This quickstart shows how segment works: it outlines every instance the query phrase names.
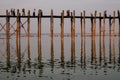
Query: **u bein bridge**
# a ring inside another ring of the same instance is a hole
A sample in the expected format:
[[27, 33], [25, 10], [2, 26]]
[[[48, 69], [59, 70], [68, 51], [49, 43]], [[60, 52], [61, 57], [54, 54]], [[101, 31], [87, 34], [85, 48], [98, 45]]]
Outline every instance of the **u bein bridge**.
[[[30, 53], [31, 55], [30, 48], [30, 19], [33, 18], [37, 18], [38, 26], [37, 32], [38, 42], [38, 60], [40, 64], [42, 60], [42, 56], [41, 35], [41, 30], [42, 18], [50, 18], [50, 33], [51, 49], [51, 53], [50, 51], [51, 57], [51, 62], [53, 62], [52, 64], [54, 64], [54, 29], [54, 18], [58, 18], [62, 21], [60, 21], [61, 26], [60, 24], [61, 32], [60, 30], [61, 44], [61, 63], [65, 64], [64, 63], [64, 27], [64, 19], [66, 18], [70, 18], [71, 24], [71, 62], [74, 63], [75, 63], [75, 19], [78, 18], [80, 19], [80, 24], [81, 42], [81, 64], [82, 62], [85, 66], [86, 64], [86, 19], [90, 19], [91, 25], [91, 62], [92, 64], [96, 64], [97, 63], [96, 59], [96, 42], [95, 38], [96, 34], [96, 21], [98, 18], [99, 22], [99, 37], [100, 35], [99, 42], [99, 50], [100, 48], [99, 56], [100, 54], [99, 58], [100, 64], [104, 59], [104, 64], [107, 65], [106, 63], [105, 50], [105, 43], [104, 39], [105, 33], [106, 21], [109, 20], [109, 24], [110, 44], [110, 50], [111, 50], [109, 55], [110, 55], [109, 59], [111, 63], [112, 62], [117, 63], [114, 51], [114, 41], [115, 29], [116, 19], [118, 19], [118, 28], [119, 26], [118, 36], [120, 36], [120, 12], [118, 10], [117, 13], [118, 14], [116, 17], [115, 13], [116, 14], [115, 10], [113, 13], [113, 16], [107, 16], [106, 11], [103, 14], [103, 16], [100, 12], [98, 17], [97, 15], [97, 11], [93, 12], [95, 13], [90, 15], [92, 16], [86, 16], [86, 12], [84, 11], [80, 13], [80, 16], [75, 16], [75, 11], [69, 13], [70, 15], [65, 16], [63, 10], [60, 16], [53, 15], [53, 10], [51, 10], [51, 14], [49, 15], [43, 15], [42, 10], [38, 10], [38, 14], [37, 16], [35, 15], [31, 16], [30, 13], [30, 11], [28, 11], [28, 15], [27, 16], [23, 15], [20, 14], [19, 10], [17, 10], [17, 15], [13, 15], [15, 16], [9, 14], [8, 10], [6, 10], [6, 15], [0, 15], [0, 18], [6, 18], [6, 22], [5, 25], [2, 25], [2, 23], [0, 23], [1, 27], [0, 31], [4, 30], [6, 34], [6, 62], [9, 67], [10, 65], [10, 35], [11, 35], [10, 31], [11, 29], [9, 28], [13, 28], [13, 27], [10, 22], [11, 17], [12, 18], [16, 18], [16, 30], [14, 27], [14, 31], [16, 32], [12, 32], [16, 35], [16, 57], [18, 63], [20, 64], [21, 60], [21, 27], [25, 27], [23, 25], [26, 23], [21, 24], [21, 19], [23, 18], [27, 18], [27, 22], [26, 20], [27, 26], [27, 33], [28, 43], [27, 47], [28, 59], [30, 65]], [[119, 38], [119, 54], [120, 52], [120, 37]], [[119, 56], [120, 58], [120, 55]]]

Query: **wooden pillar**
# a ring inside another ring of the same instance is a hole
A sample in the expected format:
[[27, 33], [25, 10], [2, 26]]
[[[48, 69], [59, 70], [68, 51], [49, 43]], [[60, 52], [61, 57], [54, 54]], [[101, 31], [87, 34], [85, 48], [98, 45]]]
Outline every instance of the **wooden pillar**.
[[82, 19], [83, 21], [82, 17], [83, 19], [82, 14], [82, 12], [80, 13], [81, 17], [80, 21], [81, 25], [80, 27], [81, 31], [80, 30], [81, 34], [81, 38], [83, 35], [83, 26]]
[[118, 9], [118, 20], [119, 30], [119, 34], [118, 34], [120, 37], [120, 11]]
[[103, 17], [103, 21], [102, 32], [102, 36], [105, 36], [105, 21], [106, 15], [106, 11], [104, 11]]
[[55, 61], [54, 60], [54, 45], [53, 42], [54, 44], [53, 39], [53, 31], [54, 27], [53, 24], [54, 26], [53, 15], [53, 10], [51, 10], [51, 14], [50, 23], [50, 31], [51, 43], [51, 62]]
[[28, 27], [27, 25], [27, 31], [28, 43], [28, 64], [30, 67], [30, 59], [31, 61], [30, 56], [30, 10], [28, 10], [28, 16], [27, 20], [28, 18], [27, 23]]
[[84, 9], [83, 14], [83, 21], [84, 33], [84, 37], [86, 37], [86, 26], [85, 23], [86, 25], [85, 20], [85, 15], [86, 13]]
[[75, 61], [75, 12], [74, 10], [72, 14], [71, 12], [71, 62], [74, 63]]
[[94, 19], [93, 30], [93, 36], [96, 36], [96, 19], [97, 11], [95, 11], [94, 15]]
[[100, 16], [99, 21], [99, 61], [101, 66], [102, 57], [101, 46], [101, 28], [102, 26], [101, 21], [102, 23], [101, 19], [102, 21], [101, 14], [100, 12], [99, 14], [99, 18]]
[[100, 16], [99, 21], [99, 34], [101, 37], [101, 29], [102, 25], [101, 22], [102, 22], [101, 19], [102, 21], [101, 14], [100, 12], [99, 14], [99, 18]]
[[10, 35], [10, 20], [8, 12], [8, 10], [6, 10], [6, 60], [7, 66], [10, 66], [10, 43], [9, 39]]
[[109, 41], [110, 39], [109, 43], [110, 41], [109, 46], [109, 63], [111, 63], [111, 57], [112, 53], [111, 46], [111, 24], [112, 26], [111, 22], [111, 18], [112, 19], [110, 14], [109, 19], [109, 37], [110, 37]]
[[111, 27], [112, 23], [111, 25], [111, 19], [112, 19], [110, 14], [109, 19], [109, 34], [111, 37]]
[[16, 34], [16, 48], [17, 60], [19, 64], [21, 60], [21, 59], [20, 46], [21, 48], [20, 43], [20, 14], [18, 9], [17, 12], [17, 21]]
[[41, 41], [41, 18], [42, 14], [41, 16], [42, 12], [41, 10], [38, 10], [38, 62], [41, 63], [42, 57], [42, 48], [41, 44], [42, 46]]
[[85, 19], [86, 13], [84, 9], [83, 14], [83, 22], [84, 26], [83, 24], [84, 30], [84, 67], [86, 67], [86, 24]]
[[112, 29], [111, 34], [112, 36], [116, 35], [114, 34], [115, 30], [115, 10], [113, 13], [113, 20], [111, 28], [112, 28], [111, 31]]
[[93, 14], [91, 14], [91, 36], [93, 36]]
[[61, 14], [61, 63], [63, 63], [62, 65], [64, 65], [64, 10], [63, 10]]

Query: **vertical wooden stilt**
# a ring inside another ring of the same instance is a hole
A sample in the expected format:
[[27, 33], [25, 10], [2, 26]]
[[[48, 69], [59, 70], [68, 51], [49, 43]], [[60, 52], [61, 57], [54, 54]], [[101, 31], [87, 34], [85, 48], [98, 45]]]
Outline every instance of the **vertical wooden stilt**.
[[16, 36], [16, 50], [18, 65], [20, 63], [21, 59], [20, 46], [21, 48], [20, 43], [20, 14], [18, 9], [17, 11], [17, 23]]
[[111, 49], [111, 15], [108, 17], [110, 17], [109, 20], [109, 31], [110, 43], [109, 43], [110, 45], [109, 48], [110, 46], [109, 51], [109, 63], [111, 63], [112, 50]]
[[120, 11], [118, 9], [118, 26], [119, 24], [118, 28], [119, 26], [119, 31], [118, 35], [120, 36]]
[[84, 37], [86, 37], [86, 26], [85, 23], [86, 25], [85, 20], [85, 16], [86, 12], [84, 10], [83, 12], [83, 21], [84, 33]]
[[105, 36], [105, 23], [106, 11], [104, 11], [103, 20], [102, 32], [103, 32], [102, 36]]
[[51, 43], [51, 64], [52, 70], [53, 72], [54, 62], [54, 48], [53, 35], [53, 26], [54, 28], [53, 24], [54, 26], [53, 17], [53, 10], [51, 10], [51, 14], [50, 23], [50, 31]]
[[115, 33], [115, 10], [113, 13], [113, 20], [112, 33], [112, 43], [113, 55], [113, 60], [114, 64], [116, 64], [116, 60], [115, 51], [114, 39]]
[[64, 66], [64, 9], [61, 14], [61, 65]]
[[72, 11], [74, 12], [70, 14], [72, 15], [71, 22], [71, 62], [74, 63], [75, 61], [75, 11]]
[[105, 23], [106, 11], [104, 11], [103, 20], [102, 33], [102, 44], [101, 42], [102, 46], [102, 52], [104, 61], [104, 65], [107, 65], [106, 60], [105, 47], [105, 43], [104, 39], [105, 33]]
[[94, 15], [94, 19], [93, 30], [93, 36], [96, 36], [96, 19], [97, 11], [95, 11]]
[[7, 15], [6, 20], [6, 60], [7, 66], [10, 66], [10, 44], [9, 40], [10, 34], [10, 20], [8, 12], [8, 10], [6, 10], [6, 17]]
[[27, 19], [28, 22], [27, 23], [28, 27], [27, 25], [27, 30], [28, 42], [28, 65], [30, 68], [30, 59], [31, 61], [30, 56], [30, 10], [28, 10], [28, 21]]
[[99, 53], [100, 51], [99, 56], [99, 61], [101, 65], [102, 58], [101, 45], [101, 25], [102, 27], [101, 21], [102, 23], [101, 18], [101, 13], [99, 13], [99, 18], [100, 16], [99, 21]]
[[81, 23], [80, 29], [81, 29], [80, 33], [81, 31], [81, 38], [83, 35], [83, 26], [82, 19], [83, 21], [82, 16], [82, 11], [80, 15], [81, 15], [80, 23]]
[[93, 14], [91, 14], [91, 38], [93, 35]]
[[114, 36], [115, 26], [115, 10], [113, 13], [113, 20], [111, 24], [111, 36]]
[[83, 21], [84, 33], [84, 67], [86, 67], [86, 28], [85, 15], [86, 13], [84, 9], [83, 14]]
[[102, 21], [101, 17], [101, 13], [99, 13], [99, 18], [100, 16], [99, 21], [99, 34], [101, 37], [101, 29], [102, 25], [101, 22], [102, 22], [101, 19]]
[[91, 65], [93, 62], [93, 58], [94, 60], [93, 53], [93, 14], [91, 14]]
[[38, 12], [38, 62], [40, 65], [42, 58], [42, 47], [41, 44], [42, 46], [41, 41], [41, 18], [42, 14], [41, 16], [42, 12], [40, 9]]

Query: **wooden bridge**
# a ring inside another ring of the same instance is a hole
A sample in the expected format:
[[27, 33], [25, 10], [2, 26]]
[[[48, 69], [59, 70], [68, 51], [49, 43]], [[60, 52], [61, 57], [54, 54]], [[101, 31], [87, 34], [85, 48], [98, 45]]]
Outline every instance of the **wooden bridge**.
[[[6, 11], [6, 15], [0, 15], [0, 18], [6, 18], [6, 22], [5, 25], [2, 25], [1, 21], [0, 24], [1, 26], [0, 31], [3, 30], [4, 30], [6, 34], [6, 48], [7, 62], [9, 66], [10, 60], [10, 46], [9, 42], [10, 32], [10, 28], [14, 28], [10, 26], [10, 19], [12, 18], [16, 18], [16, 29], [13, 30], [16, 32], [12, 32], [16, 34], [16, 53], [18, 62], [20, 62], [21, 48], [20, 43], [21, 27], [22, 26], [24, 25], [24, 22], [21, 26], [21, 19], [23, 18], [27, 18], [27, 22], [26, 20], [27, 25], [27, 29], [28, 45], [28, 59], [30, 60], [30, 29], [30, 19], [33, 18], [37, 18], [38, 20], [38, 27], [37, 31], [38, 39], [38, 59], [41, 60], [41, 30], [42, 18], [50, 18], [50, 31], [51, 45], [53, 45], [54, 25], [54, 18], [59, 18], [60, 20], [60, 24], [61, 30], [60, 34], [61, 34], [61, 60], [65, 59], [64, 58], [64, 53], [62, 51], [64, 51], [64, 19], [66, 18], [70, 18], [71, 24], [71, 56], [72, 60], [76, 60], [74, 59], [75, 57], [75, 19], [78, 18], [80, 19], [80, 29], [81, 37], [84, 37], [85, 40], [86, 34], [86, 19], [90, 19], [91, 25], [91, 36], [94, 38], [92, 38], [94, 41], [96, 34], [96, 21], [98, 18], [99, 22], [99, 35], [102, 36], [102, 40], [104, 41], [105, 30], [106, 20], [109, 20], [109, 32], [110, 36], [114, 36], [115, 30], [116, 19], [118, 19], [118, 30], [119, 28], [118, 34], [120, 37], [120, 11], [117, 11], [117, 16], [115, 11], [113, 11], [113, 16], [111, 15], [108, 16], [105, 10], [102, 16], [101, 12], [100, 14], [99, 12], [99, 16], [97, 16], [97, 11], [93, 12], [95, 13], [90, 15], [92, 16], [86, 16], [86, 12], [85, 11], [81, 12], [79, 16], [77, 16], [75, 15], [75, 11], [67, 13], [71, 15], [63, 15], [65, 14], [64, 9], [61, 13], [61, 15], [55, 15], [53, 14], [53, 10], [51, 10], [51, 14], [49, 15], [44, 15], [42, 11], [43, 10], [38, 10], [38, 15], [30, 15], [30, 10], [28, 10], [28, 14], [26, 15], [21, 14], [18, 9], [16, 15], [10, 15], [7, 9]], [[51, 46], [51, 57], [52, 57], [54, 56], [53, 51], [53, 46]], [[93, 47], [94, 49], [94, 46]]]

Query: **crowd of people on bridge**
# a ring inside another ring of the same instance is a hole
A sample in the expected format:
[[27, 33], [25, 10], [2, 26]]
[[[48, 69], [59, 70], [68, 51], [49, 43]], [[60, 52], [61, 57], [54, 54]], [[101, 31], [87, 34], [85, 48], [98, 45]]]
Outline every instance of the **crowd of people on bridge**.
[[[11, 16], [16, 16], [17, 14], [16, 15], [16, 10], [12, 8], [9, 12], [8, 14]], [[26, 16], [26, 13], [24, 8], [23, 7], [21, 16]], [[32, 13], [32, 16], [36, 16], [36, 9], [34, 9]], [[70, 16], [70, 10], [67, 10], [66, 12], [66, 16]], [[43, 14], [42, 9], [41, 11], [41, 17]]]

